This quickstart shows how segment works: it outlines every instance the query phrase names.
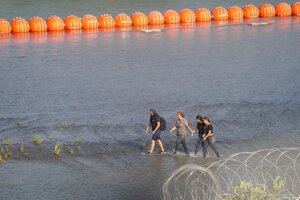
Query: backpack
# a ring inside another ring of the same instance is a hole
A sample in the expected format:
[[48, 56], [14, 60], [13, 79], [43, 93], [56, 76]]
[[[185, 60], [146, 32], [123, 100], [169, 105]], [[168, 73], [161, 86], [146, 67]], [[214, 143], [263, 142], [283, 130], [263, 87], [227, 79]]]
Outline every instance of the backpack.
[[160, 130], [162, 131], [166, 130], [166, 120], [164, 118], [160, 117]]

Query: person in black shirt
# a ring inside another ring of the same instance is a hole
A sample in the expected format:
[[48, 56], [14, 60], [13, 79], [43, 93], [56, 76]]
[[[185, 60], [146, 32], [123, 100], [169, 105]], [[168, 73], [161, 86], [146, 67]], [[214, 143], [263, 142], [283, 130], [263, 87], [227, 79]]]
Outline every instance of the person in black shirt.
[[197, 125], [198, 134], [199, 138], [195, 148], [195, 153], [194, 153], [196, 156], [199, 150], [200, 144], [201, 144], [203, 151], [204, 153], [204, 144], [205, 142], [203, 140], [203, 136], [205, 133], [205, 125], [204, 123], [201, 115], [197, 115], [196, 117]]
[[150, 149], [148, 153], [150, 155], [152, 155], [155, 145], [155, 142], [157, 142], [160, 148], [161, 149], [160, 154], [166, 154], [164, 147], [161, 140], [160, 133], [161, 133], [160, 126], [160, 117], [155, 110], [156, 109], [152, 109], [154, 108], [150, 109], [150, 120], [148, 125], [146, 128], [146, 133], [147, 135], [150, 127], [151, 125], [152, 131], [152, 139]]
[[212, 143], [213, 129], [212, 123], [210, 119], [206, 116], [203, 119], [203, 121], [205, 125], [205, 134], [203, 136], [204, 147], [203, 150], [203, 157], [205, 158], [207, 154], [207, 150], [208, 146], [212, 146], [211, 147], [217, 156], [217, 157], [221, 157], [220, 156], [214, 144]]

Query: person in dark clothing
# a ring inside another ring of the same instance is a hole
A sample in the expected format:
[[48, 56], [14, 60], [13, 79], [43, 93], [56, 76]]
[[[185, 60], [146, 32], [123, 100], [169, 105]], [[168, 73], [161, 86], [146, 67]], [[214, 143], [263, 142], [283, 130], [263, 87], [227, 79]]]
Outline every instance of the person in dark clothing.
[[196, 156], [199, 150], [200, 144], [202, 147], [204, 153], [204, 151], [205, 142], [206, 142], [208, 141], [203, 141], [203, 136], [205, 133], [205, 125], [204, 123], [201, 115], [197, 115], [196, 117], [197, 125], [198, 134], [199, 138], [196, 145], [195, 149], [195, 153], [194, 153]]
[[155, 142], [157, 142], [160, 148], [161, 149], [160, 154], [166, 154], [166, 152], [162, 143], [160, 135], [161, 132], [160, 127], [160, 117], [157, 113], [155, 109], [151, 108], [153, 109], [150, 109], [150, 120], [148, 125], [146, 128], [146, 133], [147, 135], [150, 127], [152, 128], [152, 139], [150, 149], [148, 153], [150, 155], [152, 155], [155, 145]]
[[203, 153], [203, 157], [205, 158], [207, 154], [207, 150], [208, 146], [212, 146], [211, 147], [217, 156], [217, 157], [221, 157], [220, 156], [214, 144], [212, 143], [213, 129], [212, 123], [210, 119], [206, 116], [203, 119], [203, 121], [205, 125], [205, 134], [203, 136], [203, 141], [207, 141], [204, 144]]

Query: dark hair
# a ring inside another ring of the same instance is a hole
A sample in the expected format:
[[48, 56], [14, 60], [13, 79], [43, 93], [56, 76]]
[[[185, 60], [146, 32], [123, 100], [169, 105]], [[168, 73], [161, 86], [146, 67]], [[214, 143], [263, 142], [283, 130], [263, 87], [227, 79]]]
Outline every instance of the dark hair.
[[204, 121], [203, 120], [201, 115], [197, 115], [196, 118], [198, 120]]
[[154, 108], [150, 108], [150, 110], [153, 114], [154, 115], [158, 114], [157, 113], [155, 109]]
[[184, 118], [184, 113], [182, 112], [178, 112], [179, 115]]
[[212, 123], [208, 116], [205, 116], [203, 119], [207, 120], [209, 123]]

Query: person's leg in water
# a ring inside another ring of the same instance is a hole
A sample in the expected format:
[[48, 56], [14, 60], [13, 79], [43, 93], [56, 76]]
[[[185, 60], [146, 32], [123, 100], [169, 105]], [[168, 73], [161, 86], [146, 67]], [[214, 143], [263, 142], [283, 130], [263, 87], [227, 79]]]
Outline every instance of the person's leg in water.
[[158, 133], [157, 135], [157, 131], [156, 133], [152, 135], [152, 139], [150, 148], [149, 153], [150, 154], [152, 154], [155, 147], [155, 142], [160, 139], [160, 135]]
[[199, 138], [196, 145], [195, 149], [195, 153], [194, 153], [196, 156], [199, 150], [200, 144], [203, 146], [203, 142], [201, 142], [202, 140], [203, 139], [199, 137]]
[[149, 154], [152, 154], [155, 147], [155, 141], [153, 139], [151, 142], [150, 151], [149, 149]]
[[157, 140], [157, 142], [161, 150], [160, 154], [161, 153], [165, 153], [165, 150], [163, 144], [161, 140]]
[[165, 153], [165, 150], [161, 140], [160, 134], [161, 132], [162, 131], [158, 130], [157, 131], [155, 134], [155, 138], [159, 146], [161, 151], [160, 152], [161, 154]]
[[179, 146], [181, 142], [181, 137], [179, 136], [177, 136], [177, 139], [175, 145], [175, 152], [173, 153], [177, 154], [178, 152]]
[[186, 142], [185, 137], [184, 137], [181, 143], [182, 143], [184, 150], [187, 155], [190, 155], [190, 153], [186, 144]]
[[205, 140], [202, 142], [203, 144], [202, 148], [203, 146], [203, 158], [206, 158], [207, 154], [207, 149], [209, 145], [208, 141], [206, 140], [208, 139]]
[[220, 155], [216, 148], [214, 144], [212, 144], [211, 139], [212, 141], [211, 137], [208, 137], [207, 140], [209, 141], [207, 141], [215, 153], [217, 157], [220, 157]]

